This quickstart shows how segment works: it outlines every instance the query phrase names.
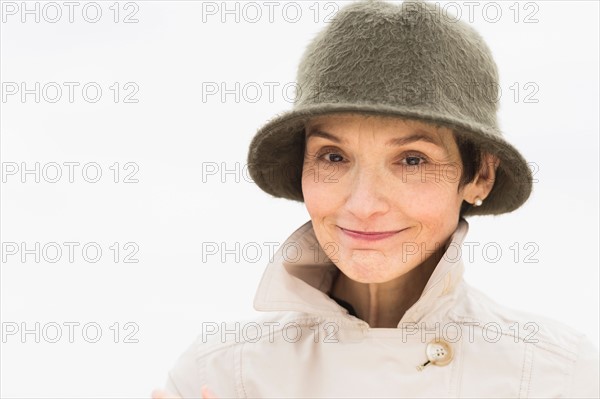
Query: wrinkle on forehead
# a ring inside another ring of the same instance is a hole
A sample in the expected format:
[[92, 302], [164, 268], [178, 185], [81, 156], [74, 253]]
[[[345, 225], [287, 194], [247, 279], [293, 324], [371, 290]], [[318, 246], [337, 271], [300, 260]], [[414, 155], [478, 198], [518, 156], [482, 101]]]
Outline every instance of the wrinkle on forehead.
[[[420, 120], [389, 115], [378, 115], [354, 113], [340, 113], [334, 114], [318, 115], [308, 120], [305, 124], [305, 133], [306, 135], [311, 131], [322, 128], [330, 124], [343, 123], [356, 119], [359, 125], [357, 129], [358, 132], [366, 131], [368, 136], [372, 142], [376, 140], [375, 134], [378, 130], [378, 126], [386, 126], [403, 124], [411, 128], [419, 128], [419, 131], [427, 134], [437, 139], [436, 141], [443, 147], [448, 154], [451, 154], [457, 146], [452, 130], [448, 127], [438, 123], [428, 122]], [[368, 123], [371, 121], [376, 121], [376, 123]], [[409, 131], [404, 135], [410, 135]]]

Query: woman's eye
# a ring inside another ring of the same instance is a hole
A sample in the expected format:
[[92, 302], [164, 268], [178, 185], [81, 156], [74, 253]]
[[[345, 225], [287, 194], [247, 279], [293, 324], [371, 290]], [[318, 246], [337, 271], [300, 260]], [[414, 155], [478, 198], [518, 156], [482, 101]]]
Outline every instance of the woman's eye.
[[[339, 163], [344, 162], [344, 156], [334, 151], [325, 151], [316, 158], [326, 161], [330, 163]], [[410, 166], [419, 166], [428, 161], [425, 157], [417, 155], [408, 155], [403, 158], [401, 163]]]
[[343, 160], [343, 158], [341, 155], [333, 153], [331, 153], [326, 155], [329, 161], [334, 162], [339, 162]]
[[426, 160], [424, 157], [415, 155], [409, 155], [404, 158], [405, 162], [408, 166], [418, 166], [426, 162]]
[[343, 156], [335, 152], [331, 151], [328, 151], [323, 153], [317, 158], [322, 159], [324, 158], [327, 162], [336, 163], [343, 161]]

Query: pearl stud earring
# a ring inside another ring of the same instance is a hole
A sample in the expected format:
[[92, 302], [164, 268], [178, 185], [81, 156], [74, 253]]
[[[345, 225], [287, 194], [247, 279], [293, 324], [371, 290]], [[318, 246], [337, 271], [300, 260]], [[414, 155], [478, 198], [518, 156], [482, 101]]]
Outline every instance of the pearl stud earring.
[[477, 197], [476, 198], [473, 205], [476, 207], [481, 206], [483, 202], [483, 200], [481, 198]]

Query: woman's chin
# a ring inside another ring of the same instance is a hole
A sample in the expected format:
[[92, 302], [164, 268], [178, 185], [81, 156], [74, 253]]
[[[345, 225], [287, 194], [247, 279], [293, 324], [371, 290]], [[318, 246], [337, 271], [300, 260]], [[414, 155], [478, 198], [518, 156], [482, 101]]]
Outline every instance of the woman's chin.
[[380, 253], [355, 254], [340, 265], [338, 267], [346, 276], [354, 281], [366, 284], [371, 283], [384, 283], [392, 280], [400, 275], [398, 270], [392, 270], [392, 266], [387, 258]]

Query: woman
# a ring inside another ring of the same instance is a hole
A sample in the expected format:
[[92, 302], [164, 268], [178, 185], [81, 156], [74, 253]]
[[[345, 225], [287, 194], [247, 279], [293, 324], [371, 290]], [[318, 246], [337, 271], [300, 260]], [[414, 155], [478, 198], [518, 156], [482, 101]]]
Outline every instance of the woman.
[[281, 246], [263, 276], [254, 301], [255, 309], [267, 312], [264, 318], [206, 328], [169, 374], [166, 392], [154, 392], [154, 397], [533, 397], [598, 397], [598, 351], [585, 335], [553, 320], [504, 307], [464, 282], [461, 246], [468, 229], [468, 215], [498, 215], [516, 210], [528, 199], [532, 188], [532, 174], [519, 151], [503, 139], [496, 120], [498, 105], [498, 74], [491, 53], [479, 35], [465, 24], [447, 18], [426, 2], [410, 1], [399, 6], [379, 1], [361, 1], [345, 6], [307, 48], [298, 71], [299, 94], [293, 110], [272, 120], [255, 135], [248, 156], [250, 174], [259, 187], [273, 196], [304, 201], [311, 220], [296, 230]]

